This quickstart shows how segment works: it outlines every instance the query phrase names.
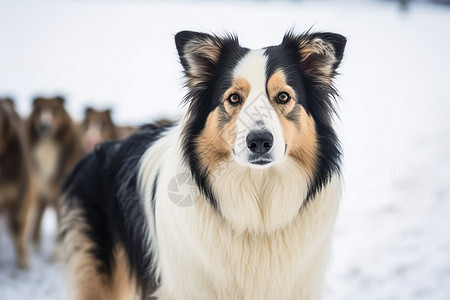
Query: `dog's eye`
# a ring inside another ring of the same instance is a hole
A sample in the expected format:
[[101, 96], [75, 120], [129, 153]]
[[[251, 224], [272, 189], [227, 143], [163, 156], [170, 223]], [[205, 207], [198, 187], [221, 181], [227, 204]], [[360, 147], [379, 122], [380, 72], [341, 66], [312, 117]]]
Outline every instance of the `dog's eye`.
[[284, 104], [288, 102], [291, 98], [289, 94], [285, 92], [282, 92], [278, 94], [277, 99], [278, 103]]
[[232, 93], [234, 94], [231, 94], [228, 98], [229, 103], [233, 105], [237, 105], [238, 104], [241, 102], [241, 96], [236, 93]]

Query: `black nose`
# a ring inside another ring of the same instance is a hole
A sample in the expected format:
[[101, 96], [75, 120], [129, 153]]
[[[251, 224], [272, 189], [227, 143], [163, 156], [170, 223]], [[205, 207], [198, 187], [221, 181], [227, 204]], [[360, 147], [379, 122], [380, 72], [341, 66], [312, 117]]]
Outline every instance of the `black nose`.
[[39, 124], [38, 128], [38, 132], [41, 134], [48, 134], [51, 130], [51, 126], [49, 124], [45, 123], [40, 123], [42, 124]]
[[248, 134], [246, 139], [247, 145], [248, 148], [254, 153], [258, 154], [262, 154], [266, 153], [272, 148], [273, 142], [273, 136], [269, 131], [265, 130], [259, 130], [257, 131], [252, 131]]

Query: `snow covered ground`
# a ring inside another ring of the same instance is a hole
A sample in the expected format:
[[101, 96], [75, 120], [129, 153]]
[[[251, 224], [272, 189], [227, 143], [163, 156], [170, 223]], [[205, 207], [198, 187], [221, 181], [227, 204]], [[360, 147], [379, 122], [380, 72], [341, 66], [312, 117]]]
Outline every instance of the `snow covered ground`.
[[[228, 2], [80, 1], [0, 1], [0, 93], [14, 96], [22, 113], [28, 114], [31, 97], [37, 93], [64, 93], [68, 99], [68, 106], [76, 118], [80, 118], [85, 104], [114, 106], [116, 120], [128, 123], [141, 123], [163, 116], [179, 116], [184, 110], [178, 106], [183, 93], [173, 36], [178, 30], [187, 29], [214, 32], [234, 31], [238, 33], [242, 44], [253, 48], [279, 43], [285, 30], [294, 27], [300, 31], [308, 29], [337, 31], [348, 37], [348, 46], [337, 84], [343, 100], [340, 107], [341, 121], [337, 122], [345, 151], [344, 171], [346, 188], [336, 229], [333, 256], [323, 299], [450, 299], [450, 17], [449, 7], [413, 4], [408, 13], [401, 13], [395, 3], [354, 1], [294, 2]], [[48, 211], [44, 225], [44, 246], [41, 253], [32, 250], [32, 269], [28, 272], [16, 271], [13, 266], [14, 252], [4, 224], [0, 221], [0, 300], [61, 299], [64, 291], [60, 265], [50, 263], [51, 248], [55, 227], [54, 213]]]

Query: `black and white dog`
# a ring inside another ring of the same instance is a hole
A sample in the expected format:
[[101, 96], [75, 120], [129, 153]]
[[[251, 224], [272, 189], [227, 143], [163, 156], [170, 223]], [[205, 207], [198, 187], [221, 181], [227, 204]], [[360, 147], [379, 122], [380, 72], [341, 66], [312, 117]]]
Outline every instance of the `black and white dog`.
[[80, 162], [65, 184], [61, 234], [68, 276], [68, 295], [73, 299], [203, 299], [317, 299], [321, 297], [321, 290], [329, 254], [330, 240], [341, 194], [340, 169], [341, 151], [337, 137], [332, 127], [333, 103], [336, 96], [333, 80], [343, 55], [346, 39], [335, 33], [287, 33], [280, 45], [253, 51], [240, 46], [235, 36], [220, 37], [202, 33], [183, 31], [175, 36], [176, 45], [186, 77], [188, 111], [178, 125], [169, 127], [150, 126], [123, 141], [106, 142]]

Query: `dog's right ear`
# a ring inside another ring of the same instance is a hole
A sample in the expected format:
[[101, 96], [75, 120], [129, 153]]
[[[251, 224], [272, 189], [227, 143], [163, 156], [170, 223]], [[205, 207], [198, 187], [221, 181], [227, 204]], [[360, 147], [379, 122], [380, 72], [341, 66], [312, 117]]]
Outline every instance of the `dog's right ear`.
[[58, 96], [60, 95], [54, 97], [54, 99], [58, 101], [62, 106], [64, 106], [66, 101], [65, 102], [65, 98], [62, 96]]
[[85, 115], [87, 115], [93, 111], [93, 108], [91, 107], [86, 107], [85, 110]]
[[108, 108], [104, 110], [104, 112], [109, 120], [112, 122], [112, 109], [110, 108]]
[[36, 97], [34, 98], [32, 103], [33, 107], [39, 104], [44, 98], [40, 97]]
[[13, 99], [9, 97], [2, 99], [5, 100], [11, 107], [15, 108], [15, 103]]
[[220, 55], [223, 43], [222, 39], [218, 37], [203, 33], [188, 31], [182, 31], [176, 34], [175, 39], [176, 46], [182, 66], [183, 66], [188, 80], [187, 84], [191, 87], [207, 80], [212, 76], [217, 65]]

